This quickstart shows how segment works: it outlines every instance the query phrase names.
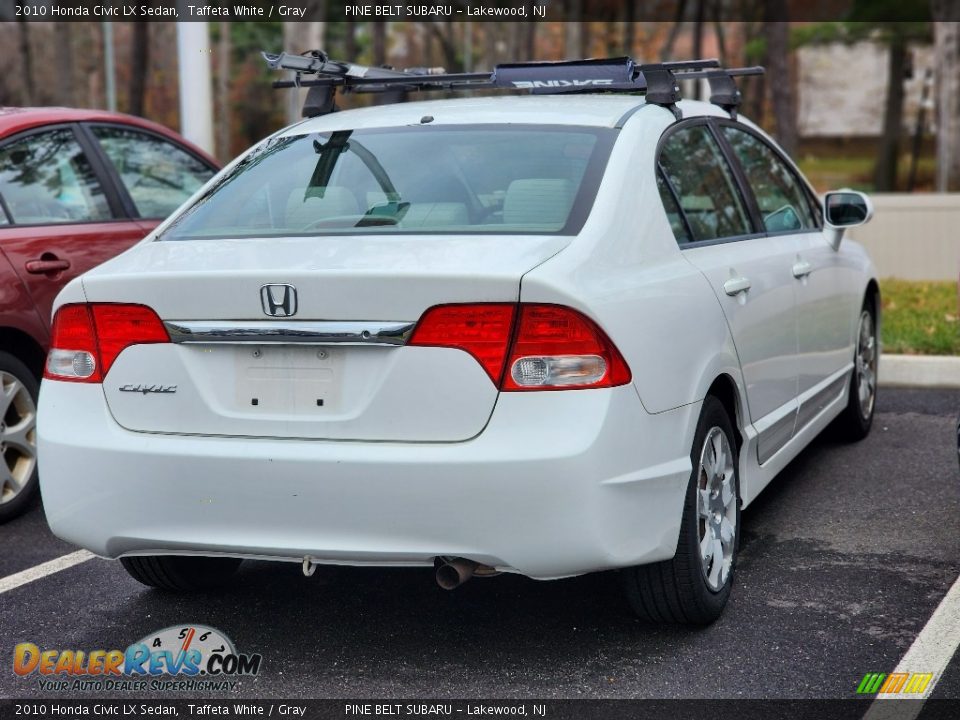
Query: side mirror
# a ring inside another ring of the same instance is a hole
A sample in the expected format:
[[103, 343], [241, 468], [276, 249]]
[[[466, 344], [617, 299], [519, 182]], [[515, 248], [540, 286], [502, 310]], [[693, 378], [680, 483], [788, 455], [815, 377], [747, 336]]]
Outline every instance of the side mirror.
[[824, 200], [824, 217], [825, 223], [830, 233], [829, 241], [834, 250], [838, 250], [846, 227], [862, 226], [873, 217], [873, 205], [868, 196], [863, 193], [851, 190], [841, 190], [826, 193]]

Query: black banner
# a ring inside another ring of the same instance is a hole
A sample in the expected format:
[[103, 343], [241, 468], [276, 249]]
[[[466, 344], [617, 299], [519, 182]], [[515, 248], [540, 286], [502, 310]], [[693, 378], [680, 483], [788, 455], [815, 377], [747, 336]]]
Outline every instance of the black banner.
[[[681, 0], [582, 0], [575, 14], [571, 9], [575, 4], [556, 0], [447, 0], [443, 2], [320, 2], [313, 0], [98, 0], [0, 0], [0, 21], [52, 22], [93, 21], [115, 22], [196, 21], [265, 22], [269, 21], [384, 22], [398, 21], [531, 22], [601, 21], [670, 22], [696, 20], [698, 3]], [[899, 3], [876, 3], [871, 0], [829, 0], [777, 3], [754, 3], [722, 1], [710, 5], [710, 21], [756, 21], [760, 20], [904, 22], [934, 20], [960, 20], [960, 0], [905, 0]]]
[[[0, 718], [55, 718], [62, 720], [81, 718], [246, 718], [254, 717], [267, 718], [321, 720], [372, 718], [468, 718], [475, 720], [494, 718], [547, 718], [562, 720], [714, 720], [721, 718], [749, 720], [858, 720], [876, 707], [872, 700], [499, 700], [221, 700], [65, 700], [0, 700]], [[960, 716], [960, 700], [878, 700], [884, 719], [954, 720]]]

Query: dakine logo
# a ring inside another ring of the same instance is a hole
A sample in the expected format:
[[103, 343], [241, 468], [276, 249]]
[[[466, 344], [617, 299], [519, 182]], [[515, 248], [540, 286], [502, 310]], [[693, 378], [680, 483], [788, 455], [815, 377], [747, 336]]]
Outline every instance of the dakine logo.
[[277, 317], [288, 317], [294, 315], [297, 311], [297, 292], [294, 286], [287, 284], [268, 284], [261, 287], [260, 292], [263, 312], [268, 316]]
[[613, 85], [613, 79], [606, 79], [563, 80], [529, 81], [513, 81], [514, 86], [521, 89], [546, 88], [574, 87], [589, 86], [598, 86]]

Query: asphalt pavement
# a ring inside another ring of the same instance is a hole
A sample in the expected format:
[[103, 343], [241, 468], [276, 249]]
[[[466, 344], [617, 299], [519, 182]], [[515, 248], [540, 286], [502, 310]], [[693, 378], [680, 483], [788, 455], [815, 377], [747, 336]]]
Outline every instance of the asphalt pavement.
[[[96, 558], [0, 594], [0, 658], [26, 640], [44, 648], [123, 648], [149, 633], [171, 625], [201, 623], [223, 630], [241, 651], [263, 654], [261, 674], [241, 680], [234, 697], [273, 698], [853, 698], [864, 673], [892, 671], [960, 572], [960, 486], [955, 433], [960, 391], [881, 389], [873, 433], [863, 442], [847, 446], [822, 436], [799, 456], [743, 515], [741, 555], [733, 595], [723, 618], [707, 629], [650, 626], [631, 617], [620, 595], [616, 572], [546, 583], [510, 576], [474, 580], [450, 594], [436, 587], [430, 570], [319, 568], [313, 578], [303, 578], [298, 565], [247, 562], [231, 586], [219, 593], [179, 596], [139, 586], [115, 563]], [[0, 528], [0, 579], [76, 549], [50, 535], [39, 504], [26, 515]], [[5, 660], [0, 661], [0, 698], [43, 697], [35, 676], [17, 677]], [[960, 660], [954, 659], [935, 689], [936, 697], [960, 698]]]

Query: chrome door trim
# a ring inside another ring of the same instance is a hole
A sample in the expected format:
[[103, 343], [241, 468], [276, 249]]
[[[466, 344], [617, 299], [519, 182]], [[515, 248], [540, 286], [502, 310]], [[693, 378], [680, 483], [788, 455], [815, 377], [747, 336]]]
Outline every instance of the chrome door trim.
[[406, 344], [415, 326], [414, 322], [338, 321], [163, 321], [172, 343], [195, 344], [228, 343], [233, 344], [380, 345], [399, 346]]

